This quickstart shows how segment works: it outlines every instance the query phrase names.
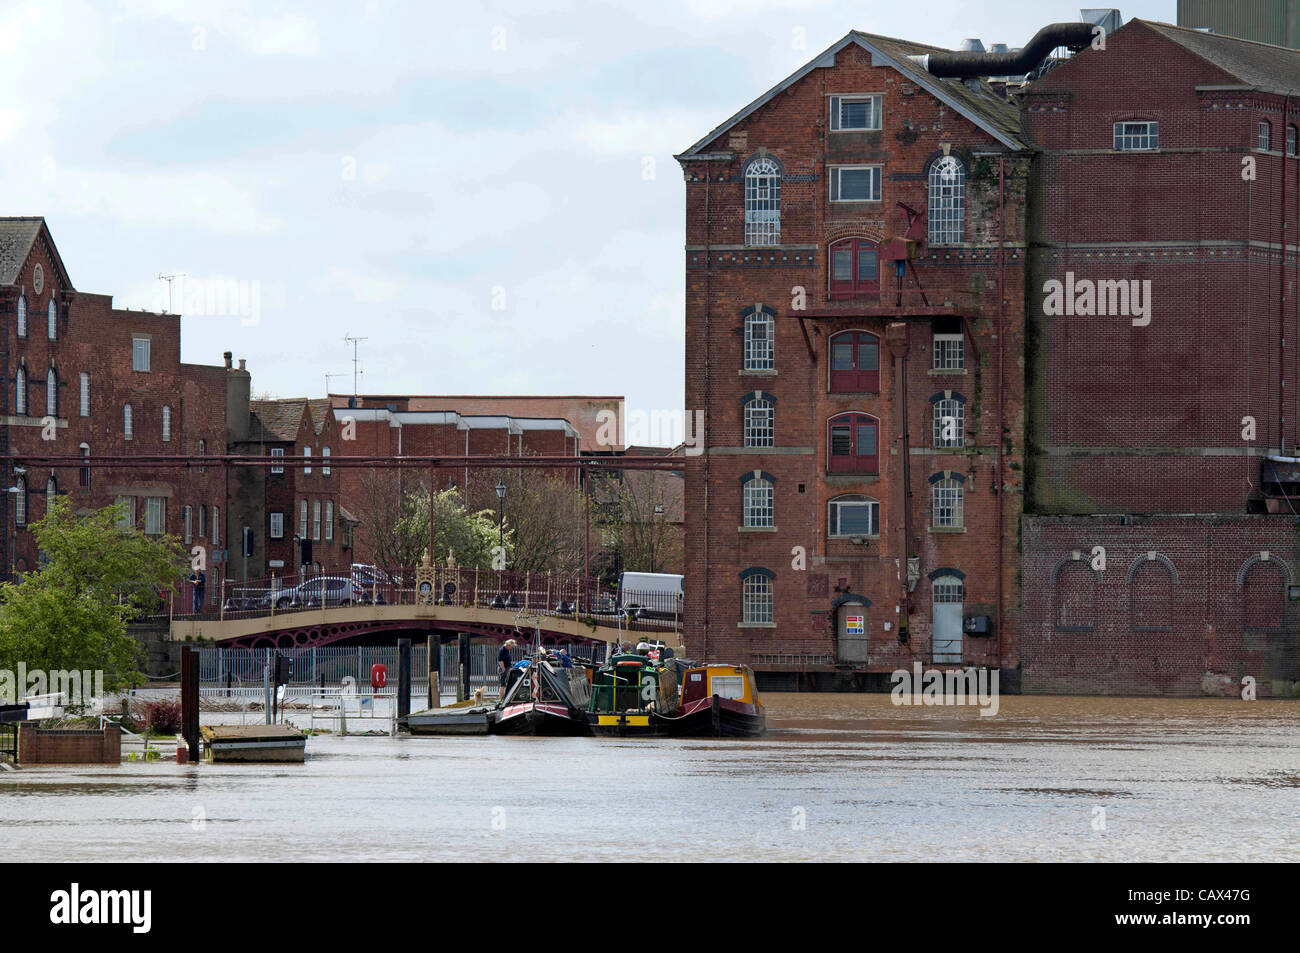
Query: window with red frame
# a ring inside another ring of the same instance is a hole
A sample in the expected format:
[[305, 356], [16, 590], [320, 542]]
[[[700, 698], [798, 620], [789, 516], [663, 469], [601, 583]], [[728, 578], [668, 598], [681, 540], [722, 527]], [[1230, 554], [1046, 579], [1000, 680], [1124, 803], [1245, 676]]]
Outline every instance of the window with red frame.
[[859, 413], [847, 413], [834, 416], [828, 423], [828, 455], [827, 468], [829, 473], [865, 473], [874, 474], [879, 473], [878, 420], [871, 415]]
[[829, 337], [830, 359], [830, 393], [878, 393], [880, 386], [879, 361], [879, 340], [876, 335], [867, 332], [847, 331]]
[[875, 243], [862, 239], [845, 239], [831, 245], [829, 251], [829, 294], [831, 298], [844, 298], [858, 296], [878, 295], [880, 291], [878, 249]]

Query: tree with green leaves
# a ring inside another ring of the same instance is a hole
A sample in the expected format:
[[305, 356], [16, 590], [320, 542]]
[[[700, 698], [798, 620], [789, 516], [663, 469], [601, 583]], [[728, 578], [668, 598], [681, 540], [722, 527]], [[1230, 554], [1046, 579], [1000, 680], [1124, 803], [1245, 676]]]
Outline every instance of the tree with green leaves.
[[56, 497], [46, 516], [28, 527], [45, 559], [41, 570], [27, 574], [20, 583], [6, 582], [0, 585], [0, 669], [16, 670], [20, 661], [30, 670], [103, 670], [105, 689], [114, 690], [144, 681], [137, 669], [141, 650], [127, 631], [127, 623], [159, 603], [158, 591], [169, 591], [190, 566], [188, 558], [175, 537], [151, 537], [124, 523], [125, 508], [117, 504], [79, 516], [65, 497]]
[[[454, 551], [457, 566], [463, 568], [493, 568], [493, 548], [498, 545], [498, 530], [496, 514], [488, 510], [469, 512], [459, 491], [455, 489], [442, 490], [430, 496], [428, 487], [422, 484], [415, 490], [407, 493], [403, 503], [403, 514], [396, 527], [396, 534], [402, 540], [408, 559], [403, 565], [414, 564], [429, 545], [431, 510], [434, 548], [431, 558], [436, 565], [445, 565], [449, 553]], [[513, 546], [511, 530], [507, 525], [503, 535], [506, 560], [508, 565]]]

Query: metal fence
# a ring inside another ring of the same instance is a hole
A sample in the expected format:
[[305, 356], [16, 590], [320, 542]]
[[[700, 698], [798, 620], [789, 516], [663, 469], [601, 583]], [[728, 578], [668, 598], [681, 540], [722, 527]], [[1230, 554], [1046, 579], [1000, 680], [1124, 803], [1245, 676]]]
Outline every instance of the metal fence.
[[[615, 592], [596, 581], [559, 573], [463, 569], [437, 569], [431, 593], [422, 598], [436, 599], [439, 605], [472, 608], [516, 609], [530, 614], [587, 619], [633, 632], [680, 631], [683, 599], [675, 592]], [[264, 617], [315, 609], [352, 605], [414, 605], [421, 601], [414, 566], [350, 575], [348, 570], [301, 575], [289, 573], [242, 581], [225, 580], [219, 605], [194, 614], [183, 611], [190, 604], [183, 593], [173, 604], [174, 618], [211, 619]]]

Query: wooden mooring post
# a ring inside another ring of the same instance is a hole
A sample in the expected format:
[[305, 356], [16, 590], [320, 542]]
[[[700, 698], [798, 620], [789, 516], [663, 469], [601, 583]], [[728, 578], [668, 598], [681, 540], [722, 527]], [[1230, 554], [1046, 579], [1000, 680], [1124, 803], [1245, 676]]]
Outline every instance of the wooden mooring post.
[[398, 677], [396, 714], [399, 720], [410, 716], [411, 676], [411, 640], [407, 638], [398, 639]]
[[199, 704], [199, 661], [197, 652], [191, 646], [183, 646], [181, 660], [182, 735], [188, 748], [189, 762], [196, 763], [200, 760]]

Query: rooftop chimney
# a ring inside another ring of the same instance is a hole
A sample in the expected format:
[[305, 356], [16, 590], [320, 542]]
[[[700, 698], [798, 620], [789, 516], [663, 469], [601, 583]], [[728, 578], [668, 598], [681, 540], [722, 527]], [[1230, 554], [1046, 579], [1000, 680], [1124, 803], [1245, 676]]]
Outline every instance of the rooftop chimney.
[[225, 368], [228, 370], [232, 369], [232, 362], [233, 354], [230, 350], [223, 353]]

